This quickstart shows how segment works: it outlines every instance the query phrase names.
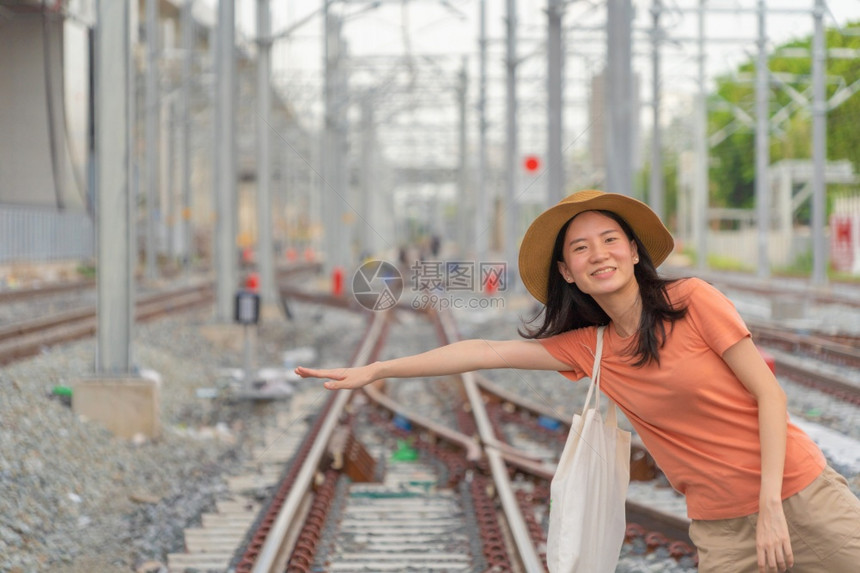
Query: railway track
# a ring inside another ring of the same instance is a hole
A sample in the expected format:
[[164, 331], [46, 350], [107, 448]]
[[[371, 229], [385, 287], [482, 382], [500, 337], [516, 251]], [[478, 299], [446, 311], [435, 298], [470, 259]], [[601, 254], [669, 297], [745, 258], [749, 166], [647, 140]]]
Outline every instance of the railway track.
[[[790, 280], [781, 280], [776, 277], [769, 281], [763, 281], [751, 275], [703, 271], [691, 271], [687, 269], [676, 269], [675, 276], [683, 276], [692, 273], [715, 285], [722, 290], [726, 288], [753, 293], [769, 297], [777, 296], [788, 299], [792, 299], [819, 304], [838, 304], [860, 309], [860, 295], [856, 291], [850, 295], [847, 289], [839, 288], [839, 282], [823, 288], [813, 288], [804, 281], [799, 280], [794, 283]], [[846, 287], [851, 284], [845, 283]]]
[[[765, 345], [773, 356], [777, 375], [786, 376], [799, 383], [837, 397], [847, 402], [860, 405], [860, 383], [846, 374], [846, 369], [860, 368], [860, 346], [851, 346], [821, 335], [795, 332], [756, 321], [748, 321], [748, 325], [757, 344]], [[822, 367], [822, 361], [826, 365], [833, 365], [837, 368]], [[820, 363], [810, 364], [810, 358]]]
[[[44, 348], [94, 335], [97, 327], [96, 308], [93, 304], [82, 307], [28, 320], [0, 325], [0, 366], [41, 353]], [[189, 309], [211, 303], [214, 296], [214, 285], [208, 281], [172, 289], [142, 297], [136, 302], [135, 321], [145, 321], [170, 313]], [[93, 283], [80, 282], [0, 293], [2, 300], [33, 300], [45, 296], [73, 292], [81, 292], [93, 287]], [[295, 277], [303, 273], [316, 272], [320, 266], [315, 263], [302, 263], [278, 270], [279, 279]]]
[[[324, 523], [322, 535], [314, 553], [311, 570], [330, 571], [404, 571], [406, 562], [413, 568], [424, 571], [470, 571], [482, 566], [481, 553], [475, 534], [477, 528], [474, 498], [468, 493], [468, 485], [462, 476], [454, 476], [440, 459], [425, 448], [400, 450], [400, 457], [390, 458], [390, 435], [386, 435], [389, 425], [369, 412], [358, 415], [359, 428], [356, 438], [382, 466], [376, 470], [377, 479], [372, 479], [370, 475], [348, 480], [338, 479], [332, 503]], [[294, 555], [289, 565], [298, 571], [305, 563], [300, 556]], [[483, 507], [490, 507], [493, 517], [496, 511], [484, 500]]]
[[[454, 429], [394, 401], [385, 392], [384, 380], [357, 392], [330, 392], [316, 420], [291, 458], [270, 497], [235, 550], [230, 567], [236, 571], [402, 571], [412, 567], [424, 570], [459, 570], [544, 571], [545, 525], [549, 486], [554, 467], [537, 453], [509, 445], [502, 437], [497, 412], [520, 413], [523, 420], [538, 416], [524, 401], [515, 402], [479, 375], [465, 374], [460, 387], [467, 407], [457, 408], [458, 428]], [[630, 502], [628, 538], [642, 538], [649, 547], [666, 546], [675, 558], [691, 553], [685, 520], [652, 508]], [[384, 343], [391, 314], [375, 313], [352, 364], [371, 362]], [[441, 342], [453, 341], [457, 335], [451, 316], [441, 315], [435, 323]], [[205, 568], [189, 554], [170, 555], [169, 570], [181, 571], [188, 567]], [[201, 560], [208, 557], [204, 551], [197, 553]]]
[[51, 284], [47, 284], [39, 287], [4, 290], [0, 291], [0, 305], [23, 300], [31, 300], [47, 296], [53, 296], [58, 294], [77, 293], [86, 291], [95, 287], [95, 281], [91, 280], [75, 281]]
[[[90, 336], [96, 332], [97, 324], [96, 308], [91, 306], [36, 319], [10, 324], [0, 327], [0, 366], [40, 353], [44, 348]], [[136, 303], [136, 320], [141, 321], [148, 320], [168, 313], [191, 308], [210, 303], [213, 297], [212, 287], [208, 283], [170, 290], [143, 298]]]
[[839, 365], [857, 368], [860, 367], [860, 340], [856, 343], [844, 343], [844, 337], [835, 337], [820, 333], [802, 332], [779, 327], [760, 321], [748, 320], [747, 324], [756, 340], [769, 345], [776, 346], [788, 352], [802, 354]]

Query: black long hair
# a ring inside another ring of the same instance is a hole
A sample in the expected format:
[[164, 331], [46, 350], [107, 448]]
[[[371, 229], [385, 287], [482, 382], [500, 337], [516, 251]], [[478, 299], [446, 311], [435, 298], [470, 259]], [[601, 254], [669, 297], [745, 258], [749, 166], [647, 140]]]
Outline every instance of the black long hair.
[[[675, 306], [669, 300], [666, 286], [679, 279], [665, 279], [660, 277], [650, 256], [641, 241], [624, 219], [611, 211], [599, 210], [598, 212], [616, 221], [628, 238], [636, 242], [639, 261], [634, 267], [634, 274], [639, 286], [642, 308], [637, 340], [628, 350], [635, 359], [634, 366], [641, 367], [653, 361], [659, 365], [659, 350], [666, 340], [666, 323], [672, 324], [686, 315], [686, 306]], [[522, 337], [532, 339], [546, 338], [582, 327], [606, 325], [611, 319], [590, 295], [582, 292], [575, 283], [566, 283], [555, 263], [563, 260], [564, 237], [574, 216], [563, 225], [556, 238], [552, 262], [549, 269], [546, 306], [528, 322], [536, 324], [542, 315], [543, 322], [533, 328], [527, 325], [518, 331]]]

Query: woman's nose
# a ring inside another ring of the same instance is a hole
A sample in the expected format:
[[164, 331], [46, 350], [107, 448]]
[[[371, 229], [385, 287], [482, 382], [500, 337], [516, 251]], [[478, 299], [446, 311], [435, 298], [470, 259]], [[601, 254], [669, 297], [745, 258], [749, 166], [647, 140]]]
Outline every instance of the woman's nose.
[[595, 261], [599, 261], [604, 259], [606, 255], [606, 250], [603, 246], [598, 244], [591, 249], [590, 256], [591, 260]]

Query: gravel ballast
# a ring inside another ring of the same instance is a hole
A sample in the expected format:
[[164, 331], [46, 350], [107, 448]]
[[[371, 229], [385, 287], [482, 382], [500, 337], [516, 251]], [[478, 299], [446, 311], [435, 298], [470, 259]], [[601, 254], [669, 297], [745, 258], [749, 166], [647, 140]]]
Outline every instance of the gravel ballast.
[[[160, 374], [162, 436], [154, 441], [117, 439], [96, 423], [79, 419], [61, 399], [51, 397], [51, 388], [93, 376], [95, 341], [90, 339], [46, 350], [41, 356], [0, 368], [0, 572], [100, 572], [154, 570], [166, 562], [167, 553], [183, 551], [183, 530], [194, 525], [202, 512], [213, 511], [215, 500], [226, 495], [225, 477], [236, 474], [278, 411], [285, 408], [286, 401], [253, 404], [228, 400], [222, 390], [215, 398], [198, 397], [198, 389], [211, 389], [226, 385], [222, 369], [242, 367], [243, 334], [240, 326], [214, 324], [209, 309], [172, 315], [153, 322], [136, 325], [133, 349], [137, 366]], [[283, 352], [300, 347], [315, 348], [318, 366], [332, 366], [346, 364], [364, 332], [366, 318], [354, 313], [309, 305], [293, 305], [293, 319], [275, 318], [260, 324], [256, 363], [262, 367], [283, 367]], [[320, 387], [320, 405], [328, 393]], [[294, 384], [318, 384], [313, 381], [299, 381]]]

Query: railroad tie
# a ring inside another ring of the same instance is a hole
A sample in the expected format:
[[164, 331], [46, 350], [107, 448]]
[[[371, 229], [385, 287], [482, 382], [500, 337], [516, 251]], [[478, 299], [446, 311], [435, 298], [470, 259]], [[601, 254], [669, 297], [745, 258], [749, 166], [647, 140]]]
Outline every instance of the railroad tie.
[[216, 512], [202, 514], [200, 526], [186, 529], [184, 533], [186, 553], [168, 554], [168, 572], [181, 573], [187, 570], [226, 570], [250, 528], [257, 518], [261, 507], [255, 498], [260, 491], [275, 485], [282, 476], [285, 466], [292, 458], [308, 431], [307, 417], [319, 408], [318, 391], [305, 390], [293, 396], [288, 411], [277, 414], [275, 426], [265, 433], [264, 439], [265, 445], [253, 449], [252, 459], [243, 466], [246, 473], [226, 479], [232, 498], [216, 501]]

